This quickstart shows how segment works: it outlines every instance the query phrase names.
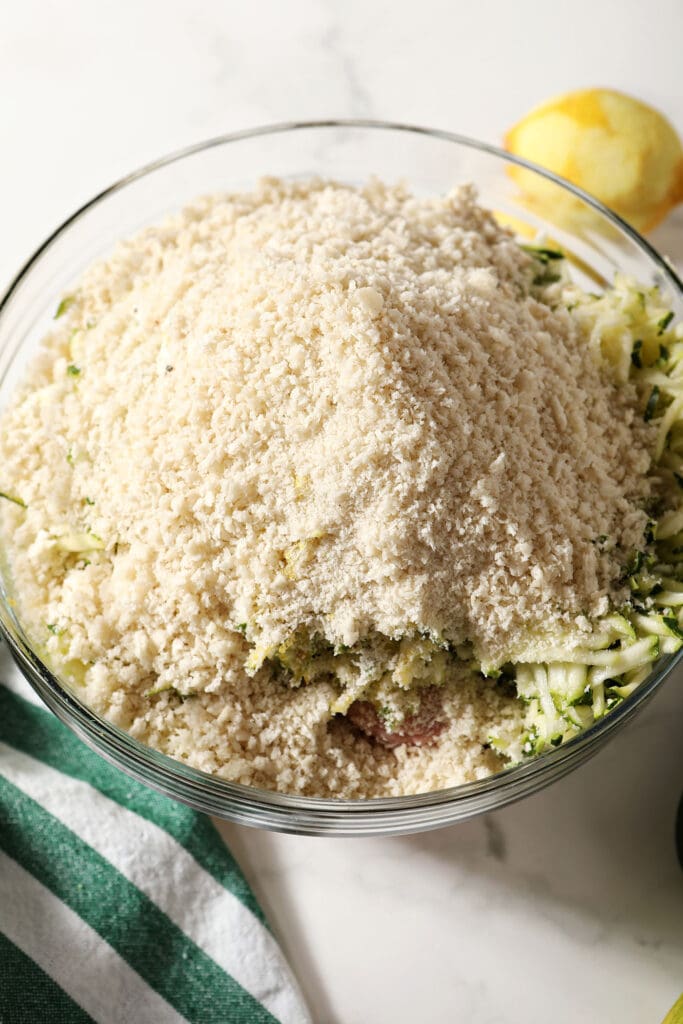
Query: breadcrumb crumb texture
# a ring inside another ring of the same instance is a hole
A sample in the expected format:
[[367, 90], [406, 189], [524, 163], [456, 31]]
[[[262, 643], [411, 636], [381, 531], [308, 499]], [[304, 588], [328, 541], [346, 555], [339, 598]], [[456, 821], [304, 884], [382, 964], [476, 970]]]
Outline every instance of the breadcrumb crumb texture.
[[[29, 385], [1, 419], [0, 485], [29, 506], [0, 502], [22, 614], [58, 669], [82, 683], [88, 703], [136, 737], [194, 766], [243, 783], [307, 794], [363, 797], [418, 792], [477, 779], [501, 766], [485, 744], [489, 731], [519, 733], [522, 713], [517, 701], [486, 680], [451, 678], [443, 686], [450, 726], [434, 747], [385, 751], [328, 717], [336, 686], [324, 680], [292, 690], [263, 666], [252, 678], [243, 669], [251, 644], [266, 653], [301, 627], [348, 646], [375, 631], [396, 637], [414, 629], [456, 643], [468, 640], [484, 662], [504, 662], [533, 632], [579, 633], [617, 597], [618, 551], [627, 552], [643, 537], [650, 457], [630, 386], [617, 388], [596, 364], [572, 315], [529, 296], [530, 259], [463, 186], [444, 197], [419, 198], [374, 180], [361, 189], [318, 181], [290, 184], [266, 179], [254, 193], [202, 199], [162, 225], [144, 231], [87, 272], [32, 369]], [[74, 533], [102, 539], [100, 548], [69, 553], [58, 540]], [[601, 534], [613, 539], [609, 551], [594, 542]]]

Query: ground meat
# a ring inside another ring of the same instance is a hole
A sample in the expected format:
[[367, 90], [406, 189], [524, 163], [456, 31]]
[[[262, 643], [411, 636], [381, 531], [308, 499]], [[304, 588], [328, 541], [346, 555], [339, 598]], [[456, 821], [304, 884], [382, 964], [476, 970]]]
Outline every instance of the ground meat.
[[421, 693], [419, 709], [416, 713], [406, 716], [402, 723], [390, 731], [373, 704], [368, 701], [357, 701], [352, 704], [347, 713], [347, 717], [356, 728], [373, 740], [389, 749], [404, 745], [419, 747], [434, 745], [447, 726], [444, 716], [441, 691], [435, 687], [428, 687]]

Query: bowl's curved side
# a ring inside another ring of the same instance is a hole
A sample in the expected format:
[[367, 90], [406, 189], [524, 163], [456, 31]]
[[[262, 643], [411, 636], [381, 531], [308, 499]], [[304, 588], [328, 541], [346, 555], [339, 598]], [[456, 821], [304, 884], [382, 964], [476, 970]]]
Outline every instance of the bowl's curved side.
[[[414, 796], [355, 801], [297, 797], [231, 783], [189, 767], [143, 745], [84, 706], [68, 689], [60, 686], [26, 642], [9, 624], [0, 604], [0, 637], [4, 636], [17, 667], [49, 709], [93, 750], [136, 780], [199, 811], [245, 825], [296, 834], [345, 836], [402, 835], [440, 828], [517, 801], [536, 792], [569, 773], [598, 753], [606, 738], [620, 730], [641, 710], [683, 657], [683, 650], [665, 659], [634, 696], [600, 722], [565, 745], [524, 764], [505, 770], [487, 779], [450, 789]], [[601, 742], [594, 742], [594, 734], [599, 734]]]

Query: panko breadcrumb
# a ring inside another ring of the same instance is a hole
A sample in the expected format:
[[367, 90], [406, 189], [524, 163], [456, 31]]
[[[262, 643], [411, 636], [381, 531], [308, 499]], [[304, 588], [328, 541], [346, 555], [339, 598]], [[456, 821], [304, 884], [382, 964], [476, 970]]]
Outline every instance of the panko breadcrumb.
[[[374, 180], [362, 188], [314, 180], [292, 184], [266, 179], [253, 193], [204, 198], [159, 226], [145, 230], [87, 272], [66, 302], [25, 388], [2, 417], [0, 487], [26, 504], [0, 503], [21, 614], [55, 666], [94, 709], [144, 742], [198, 768], [238, 782], [300, 794], [357, 798], [415, 793], [478, 779], [502, 767], [488, 738], [519, 735], [524, 710], [505, 686], [449, 664], [439, 685], [446, 727], [432, 744], [389, 749], [359, 734], [333, 709], [340, 688], [332, 676], [291, 687], [270, 654], [301, 629], [342, 651], [371, 637], [429, 636], [451, 647], [468, 644], [482, 663], [501, 664], [535, 631], [585, 633], [618, 594], [618, 551], [629, 551], [644, 533], [650, 455], [630, 384], [618, 388], [600, 369], [571, 314], [536, 299], [528, 287], [531, 259], [464, 186], [443, 197], [422, 198]], [[601, 535], [615, 539], [609, 550], [594, 542]]]

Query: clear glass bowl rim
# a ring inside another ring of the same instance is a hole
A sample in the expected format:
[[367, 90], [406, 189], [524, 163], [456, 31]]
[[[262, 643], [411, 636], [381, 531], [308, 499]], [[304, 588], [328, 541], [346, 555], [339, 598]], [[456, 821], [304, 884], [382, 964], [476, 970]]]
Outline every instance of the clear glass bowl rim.
[[[628, 700], [572, 740], [528, 762], [504, 770], [485, 779], [419, 795], [355, 800], [295, 796], [233, 783], [191, 767], [138, 742], [76, 700], [37, 655], [10, 608], [4, 594], [0, 593], [0, 638], [4, 636], [19, 668], [48, 707], [93, 749], [110, 762], [141, 782], [198, 810], [243, 824], [298, 834], [347, 836], [408, 833], [440, 827], [507, 804], [550, 784], [597, 752], [607, 737], [627, 723], [683, 658], [683, 650], [661, 659], [653, 672]], [[348, 129], [392, 131], [427, 136], [489, 154], [505, 162], [525, 167], [575, 195], [629, 237], [665, 278], [674, 291], [683, 299], [683, 284], [673, 269], [635, 229], [589, 194], [551, 172], [495, 146], [451, 132], [395, 122], [365, 119], [327, 119], [323, 120], [284, 122], [220, 135], [176, 151], [144, 165], [105, 188], [63, 221], [28, 258], [0, 300], [0, 321], [13, 296], [40, 257], [88, 210], [144, 175], [208, 149], [255, 137], [318, 129]]]

